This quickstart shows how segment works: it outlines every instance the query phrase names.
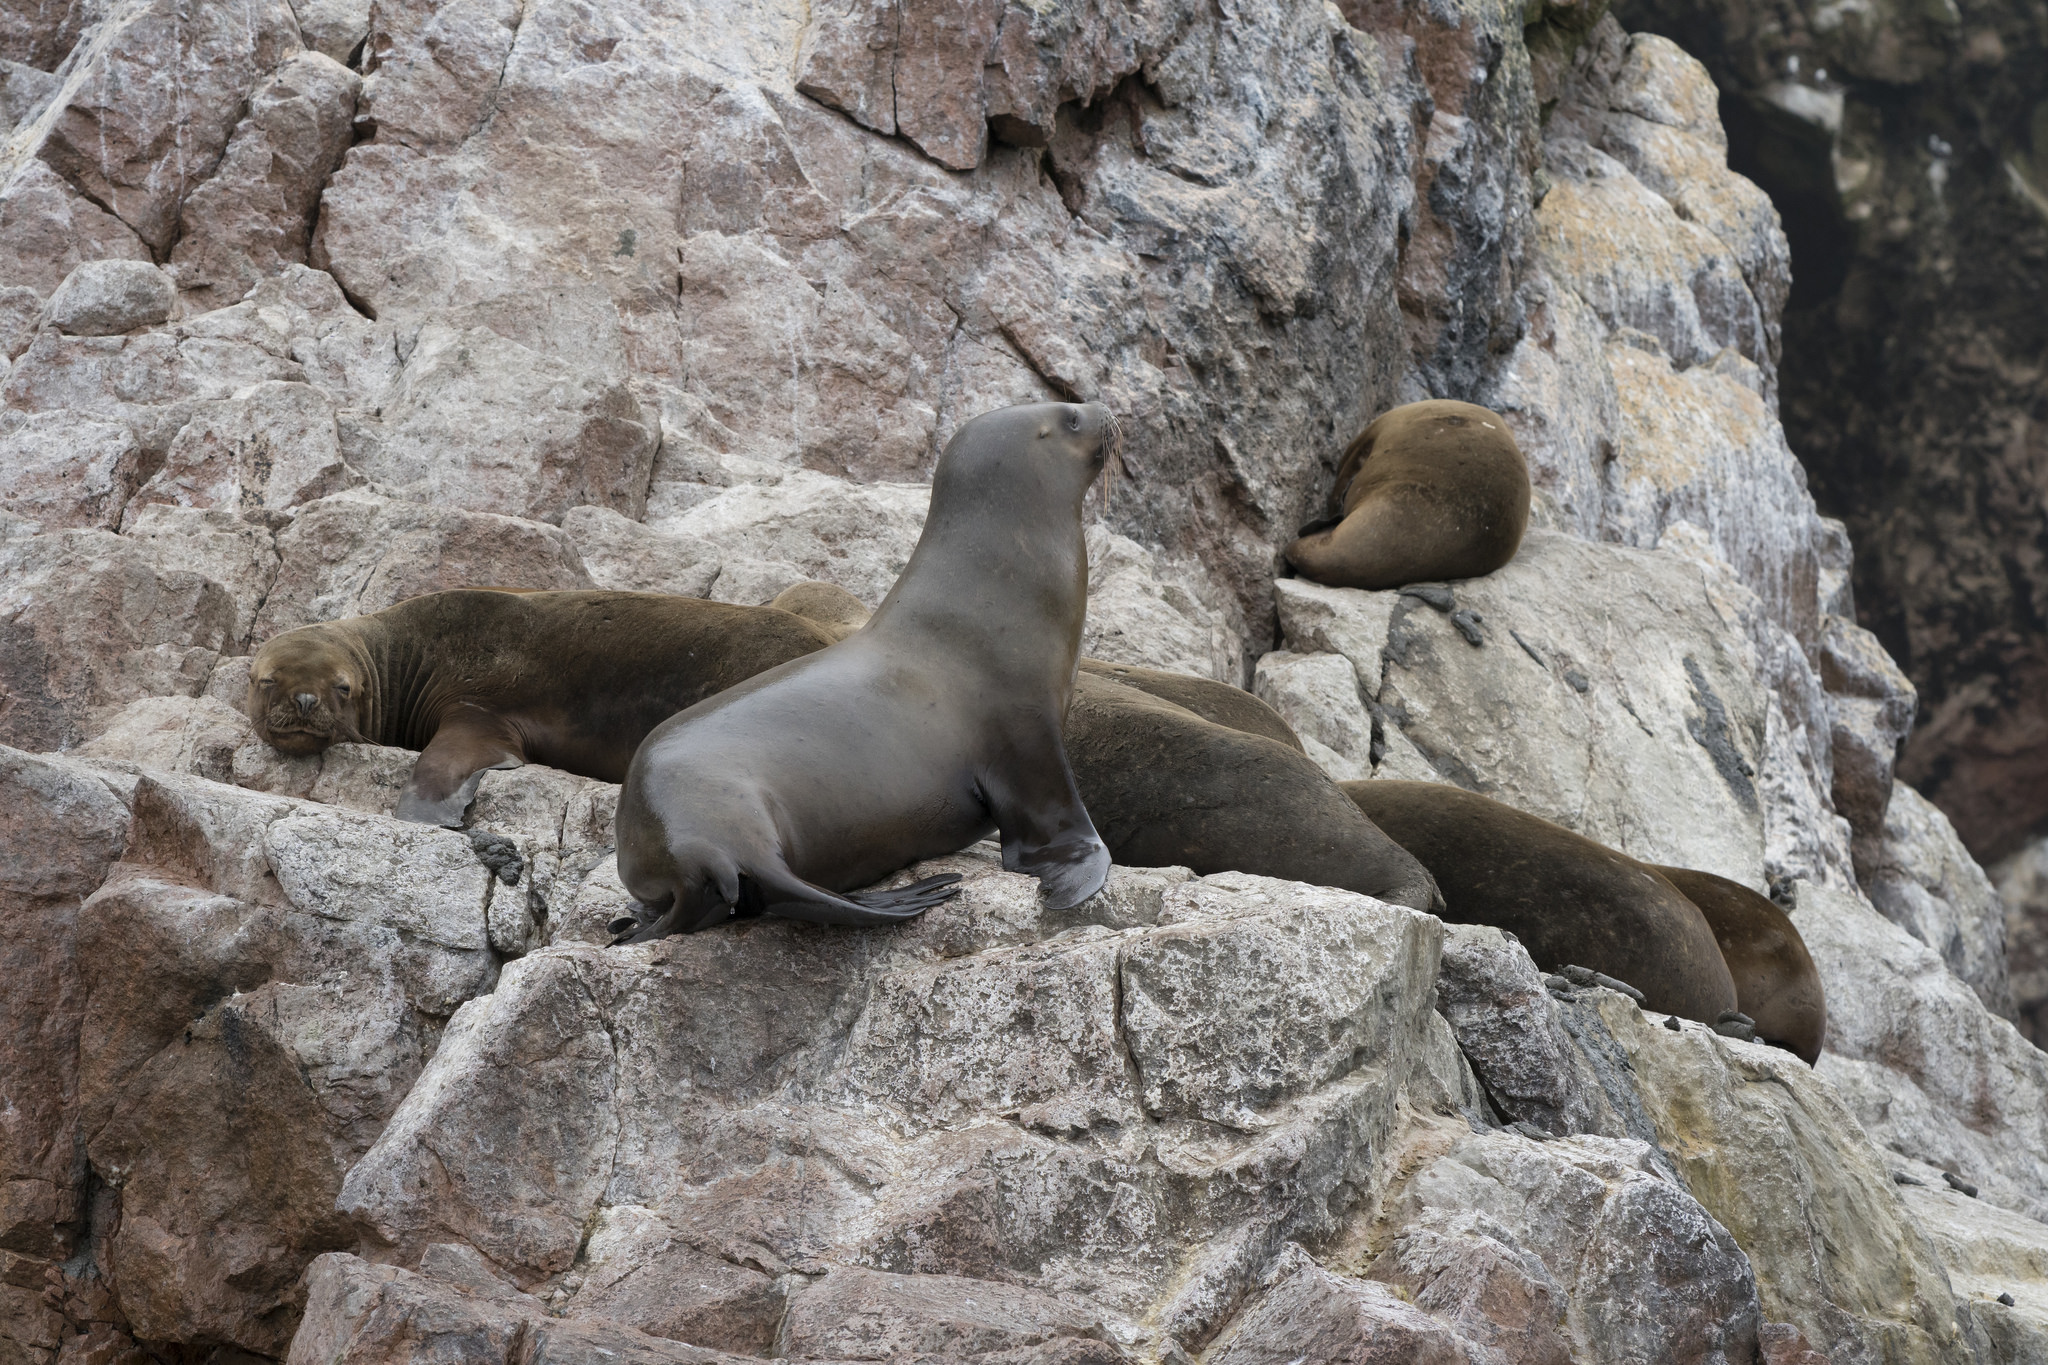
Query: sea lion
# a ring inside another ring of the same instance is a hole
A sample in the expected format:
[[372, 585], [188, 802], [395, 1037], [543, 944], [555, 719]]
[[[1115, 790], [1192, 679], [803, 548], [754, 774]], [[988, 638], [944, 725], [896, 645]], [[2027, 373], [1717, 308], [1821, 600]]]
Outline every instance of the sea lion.
[[1495, 571], [1513, 558], [1529, 523], [1531, 488], [1526, 462], [1502, 418], [1484, 407], [1448, 400], [1431, 400], [1401, 405], [1379, 416], [1352, 442], [1340, 463], [1330, 501], [1336, 515], [1306, 526], [1284, 555], [1300, 574], [1328, 585], [1378, 590], [1425, 582], [1476, 577]]
[[[1301, 752], [1302, 743], [1284, 719], [1260, 698], [1242, 689], [1211, 679], [1134, 665], [1112, 663], [1085, 657], [1078, 662], [1082, 673], [1102, 677], [1177, 704], [1214, 723], [1270, 738]], [[791, 585], [768, 604], [808, 618], [843, 638], [864, 624], [870, 614], [858, 598], [836, 585], [813, 581]]]
[[[1432, 881], [1421, 865], [1375, 828], [1309, 758], [1283, 718], [1252, 694], [1211, 679], [1083, 658], [1064, 724], [1064, 745], [1084, 802], [1116, 863], [1140, 866], [1186, 866], [1200, 874], [1239, 871], [1349, 889], [1426, 911], [1442, 905]], [[857, 621], [864, 608], [849, 594], [824, 584], [801, 584], [775, 599], [776, 604], [836, 622]]]
[[1181, 705], [1093, 672], [1082, 671], [1066, 716], [1065, 743], [1080, 790], [1116, 862], [1132, 866], [1187, 866], [1199, 874], [1238, 871], [1347, 889], [1428, 912], [1443, 905], [1435, 883], [1423, 865], [1380, 831], [1307, 755], [1265, 734], [1215, 722]]
[[1299, 738], [1280, 714], [1256, 695], [1229, 684], [1202, 677], [1084, 658], [1081, 662], [1082, 671], [1175, 704], [1216, 725], [1269, 738], [1297, 752], [1306, 752]]
[[1100, 404], [1047, 403], [984, 413], [961, 426], [939, 457], [923, 532], [903, 573], [867, 624], [821, 651], [782, 665], [664, 720], [645, 739], [629, 766], [616, 817], [619, 878], [652, 918], [621, 942], [699, 930], [736, 915], [762, 913], [834, 924], [877, 924], [906, 919], [953, 892], [942, 877], [897, 890], [846, 894], [921, 858], [953, 852], [997, 830], [1006, 869], [1036, 876], [1049, 906], [1069, 908], [1097, 892], [1111, 866], [1061, 748], [1061, 721], [1076, 672], [1088, 583], [1080, 504], [1118, 436], [1114, 419]]
[[1619, 979], [1642, 991], [1647, 1008], [1712, 1024], [1737, 1005], [1737, 990], [1712, 929], [1700, 909], [1657, 871], [1592, 840], [1489, 798], [1446, 784], [1375, 779], [1340, 783], [1342, 789], [1376, 825], [1434, 874], [1445, 900], [1444, 919], [1504, 928], [1519, 937], [1538, 966], [1548, 971], [1574, 963]]
[[399, 819], [459, 826], [483, 771], [538, 762], [604, 781], [622, 781], [637, 745], [664, 718], [779, 664], [830, 645], [835, 637], [814, 622], [788, 612], [651, 593], [467, 589], [426, 594], [374, 614], [289, 630], [265, 643], [252, 661], [246, 709], [259, 738], [288, 753], [314, 754], [343, 739], [423, 750], [397, 806]]
[[1758, 1039], [1791, 1050], [1812, 1066], [1823, 1048], [1826, 1029], [1825, 995], [1816, 966], [1789, 916], [1767, 898], [1741, 884], [1705, 871], [1650, 865], [1700, 909], [1716, 937], [1737, 991], [1739, 1011], [1753, 1019]]

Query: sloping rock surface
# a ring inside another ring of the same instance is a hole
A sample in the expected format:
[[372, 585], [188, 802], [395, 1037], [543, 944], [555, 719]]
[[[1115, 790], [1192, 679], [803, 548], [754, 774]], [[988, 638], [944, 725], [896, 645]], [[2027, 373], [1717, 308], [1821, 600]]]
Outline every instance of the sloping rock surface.
[[[1853, 615], [1848, 536], [1816, 514], [1778, 418], [1788, 251], [1770, 202], [1731, 170], [1713, 81], [1685, 51], [1572, 4], [784, 3], [74, 0], [0, 12], [0, 919], [0, 1364], [854, 1361], [1107, 1362], [2028, 1361], [2043, 1341], [2048, 1070], [2004, 1014], [2035, 1017], [2038, 943], [2009, 958], [1991, 886], [1944, 819], [1892, 773], [1914, 690]], [[1104, 400], [1130, 435], [1088, 511], [1088, 654], [1256, 687], [1335, 777], [1443, 780], [1485, 791], [1639, 856], [1727, 874], [1788, 904], [1825, 978], [1832, 1031], [1819, 1067], [1542, 976], [1514, 939], [1335, 890], [1241, 875], [1121, 867], [1086, 906], [1054, 914], [983, 845], [908, 872], [962, 872], [962, 895], [905, 927], [855, 932], [767, 920], [616, 951], [615, 787], [537, 766], [488, 774], [459, 832], [391, 819], [413, 753], [356, 744], [293, 758], [258, 743], [240, 712], [252, 650], [273, 633], [457, 586], [650, 589], [756, 604], [809, 579], [879, 602], [917, 542], [937, 450], [968, 415], [1047, 397]], [[1540, 490], [1536, 526], [1516, 561], [1486, 580], [1366, 594], [1278, 578], [1276, 549], [1323, 506], [1345, 442], [1386, 405], [1430, 395], [1490, 402], [1512, 421]]]

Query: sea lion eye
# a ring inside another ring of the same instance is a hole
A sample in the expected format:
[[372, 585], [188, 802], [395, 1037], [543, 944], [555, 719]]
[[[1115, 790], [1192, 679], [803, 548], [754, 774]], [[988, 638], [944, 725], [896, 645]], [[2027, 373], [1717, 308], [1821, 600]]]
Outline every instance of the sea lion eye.
[[258, 681], [260, 687], [266, 690], [272, 690], [275, 686], [275, 678], [264, 678]]
[[349, 696], [351, 691], [350, 683], [345, 682], [336, 682], [335, 689], [339, 696], [345, 698]]

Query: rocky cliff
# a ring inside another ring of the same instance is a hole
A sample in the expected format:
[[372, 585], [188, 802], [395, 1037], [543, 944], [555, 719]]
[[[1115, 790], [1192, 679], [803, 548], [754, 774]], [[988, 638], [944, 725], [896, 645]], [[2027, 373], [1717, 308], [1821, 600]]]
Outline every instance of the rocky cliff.
[[[6, 1009], [0, 1016], [0, 1351], [9, 1362], [732, 1361], [2026, 1361], [2048, 1351], [2048, 1065], [2014, 1028], [2000, 904], [1946, 819], [1891, 773], [1913, 690], [1850, 607], [1848, 534], [1817, 514], [1779, 420], [1789, 250], [1769, 199], [1733, 172], [1713, 81], [1680, 47], [1578, 6], [1044, 3], [645, 3], [86, 0], [0, 12], [9, 139], [0, 193], [0, 303], [10, 364], [0, 395], [0, 806]], [[359, 745], [292, 759], [257, 743], [237, 710], [252, 645], [278, 630], [461, 584], [655, 589], [754, 603], [812, 577], [878, 601], [917, 539], [934, 453], [967, 415], [1058, 394], [1111, 403], [1132, 435], [1090, 528], [1089, 653], [1249, 684], [1287, 715], [1332, 775], [1457, 781], [1644, 857], [1733, 876], [1787, 904], [1824, 973], [1832, 1031], [1819, 1067], [1540, 973], [1516, 941], [1347, 893], [1252, 877], [1124, 867], [1094, 901], [1055, 915], [981, 847], [915, 870], [962, 872], [964, 894], [905, 928], [856, 932], [768, 921], [622, 950], [598, 946], [623, 899], [610, 844], [616, 789], [538, 767], [489, 774], [464, 832], [390, 819], [411, 754]], [[1277, 548], [1321, 504], [1344, 441], [1384, 405], [1435, 393], [1506, 412], [1539, 484], [1538, 527], [1506, 570], [1454, 587], [1457, 619], [1424, 598], [1276, 580]]]
[[1760, 181], [1783, 211], [1796, 271], [1785, 322], [1784, 419], [1825, 509], [1844, 517], [1857, 542], [1858, 613], [1903, 664], [1920, 691], [1921, 725], [1908, 748], [1907, 774], [1950, 814], [1981, 857], [2002, 859], [2048, 831], [2048, 797], [2042, 788], [2044, 635], [2041, 491], [2048, 438], [2048, 28], [2039, 4], [1727, 5], [1714, 0], [1624, 0], [1623, 22], [1673, 37], [1707, 64], [1719, 86], [1734, 164]]

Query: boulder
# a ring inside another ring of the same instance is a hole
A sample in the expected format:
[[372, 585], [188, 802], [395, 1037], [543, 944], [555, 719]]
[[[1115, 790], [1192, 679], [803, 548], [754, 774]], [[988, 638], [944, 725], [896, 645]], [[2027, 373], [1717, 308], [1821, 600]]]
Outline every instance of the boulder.
[[1972, 988], [1951, 972], [1937, 953], [1852, 894], [1800, 884], [1792, 916], [1820, 971], [1829, 1006], [1828, 1041], [1818, 1072], [1834, 1086], [1874, 1143], [1894, 1154], [1956, 1175], [1980, 1188], [1984, 1199], [2032, 1217], [2048, 1217], [2048, 1057], [2025, 1041], [2011, 1023], [1989, 1011]]
[[1869, 880], [1860, 863], [1875, 851], [1868, 848], [1882, 838], [1894, 786], [1893, 773], [1899, 750], [1911, 728], [1917, 701], [1917, 693], [1874, 635], [1841, 616], [1823, 616], [1820, 656], [1821, 676], [1832, 708], [1833, 794], [1835, 808], [1848, 820], [1864, 852], [1859, 859], [1859, 880]]
[[277, 540], [281, 567], [257, 617], [253, 638], [258, 641], [295, 626], [374, 612], [421, 593], [468, 587], [586, 589], [594, 586], [570, 539], [556, 526], [491, 514], [389, 499], [362, 490], [339, 493], [307, 504]]
[[2008, 982], [2015, 1019], [2023, 1035], [2038, 1047], [2048, 1040], [2048, 850], [2036, 841], [1992, 866], [1990, 872], [2005, 911]]
[[2008, 972], [2007, 911], [1989, 876], [1972, 858], [1946, 816], [1911, 787], [1895, 783], [1863, 887], [1873, 908], [1938, 954], [1950, 972], [1972, 988], [1989, 1011], [2008, 1019], [2017, 1018]]
[[7, 473], [0, 506], [48, 531], [71, 527], [116, 530], [139, 477], [139, 457], [134, 436], [126, 425], [98, 420], [72, 409], [28, 414], [0, 409], [0, 459]]
[[1506, 1352], [1509, 1359], [1708, 1361], [1751, 1357], [1762, 1321], [1758, 1280], [1734, 1237], [1673, 1178], [1659, 1170], [1648, 1143], [1627, 1139], [1577, 1135], [1539, 1143], [1513, 1132], [1451, 1133], [1422, 1131], [1408, 1174], [1390, 1195], [1380, 1228], [1357, 1252], [1367, 1277], [1393, 1285], [1413, 1303], [1479, 1346]]
[[[17, 170], [0, 190], [0, 285], [32, 291], [38, 306], [82, 263], [101, 260], [125, 260], [147, 265], [152, 261], [150, 249], [127, 224], [84, 195], [42, 161], [33, 159]], [[20, 354], [18, 344], [9, 346], [10, 357]], [[15, 342], [26, 343], [17, 331]]]
[[635, 518], [643, 514], [660, 429], [620, 373], [534, 351], [485, 327], [459, 327], [436, 322], [420, 327], [400, 375], [380, 403], [377, 421], [360, 424], [353, 432], [348, 455], [363, 474], [407, 499], [556, 523], [571, 507], [588, 504], [608, 507]]
[[188, 570], [167, 567], [146, 544], [98, 530], [71, 530], [0, 541], [0, 678], [8, 704], [0, 713], [0, 739], [45, 751], [76, 745], [131, 701], [154, 696], [197, 696], [219, 656], [233, 647], [235, 604], [221, 584]]
[[148, 262], [110, 259], [83, 263], [70, 273], [51, 296], [46, 308], [49, 325], [73, 336], [107, 336], [130, 332], [167, 321], [176, 301], [176, 288], [169, 277]]
[[[1740, 1244], [1754, 1270], [1763, 1312], [1846, 1358], [1960, 1362], [1969, 1359], [1941, 1262], [1902, 1204], [1888, 1168], [1844, 1096], [1789, 1051], [1740, 1041], [1694, 1024], [1672, 1031], [1619, 995], [1603, 992], [1598, 1009], [1626, 1060], [1658, 1138], [1693, 1195]], [[1837, 1031], [1837, 992], [1822, 965], [1829, 990], [1831, 1048]]]
[[[700, 1282], [696, 1256], [641, 1260], [640, 1247], [687, 1246], [775, 1274], [857, 1263], [887, 1272], [1005, 1278], [1124, 1324], [1157, 1314], [1146, 1334], [1204, 1337], [1291, 1237], [1322, 1235], [1365, 1181], [1363, 1135], [1386, 1131], [1427, 1033], [1436, 921], [1356, 896], [1231, 875], [1162, 884], [1118, 870], [1108, 891], [1065, 922], [1042, 911], [1028, 885], [977, 852], [922, 867], [966, 871], [963, 894], [899, 931], [825, 931], [771, 919], [631, 950], [554, 946], [510, 964], [496, 993], [459, 1011], [430, 1068], [382, 1139], [348, 1176], [342, 1205], [408, 1258], [436, 1241], [468, 1241], [524, 1287], [560, 1286], [559, 1307], [621, 1303], [615, 1265], [642, 1264], [632, 1312], [715, 1316], [738, 1342], [782, 1310], [766, 1283]], [[1211, 1035], [1215, 997], [1256, 993], [1264, 1026]], [[1272, 1205], [1252, 1185], [1276, 1178], [1319, 1193]], [[1078, 1244], [1059, 1230], [1072, 1217], [1099, 1228]], [[784, 1158], [785, 1149], [835, 1153], [827, 1165]], [[694, 1098], [680, 1107], [646, 1098], [681, 1086]], [[509, 1065], [527, 1080], [510, 1091], [491, 1079]], [[583, 1259], [576, 1253], [591, 1225], [605, 1230]]]
[[1316, 1264], [1301, 1248], [1290, 1246], [1278, 1263], [1271, 1286], [1240, 1316], [1206, 1358], [1222, 1365], [1273, 1365], [1278, 1362], [1313, 1359], [1339, 1365], [1472, 1365], [1489, 1358], [1457, 1333], [1380, 1283], [1336, 1275]]
[[297, 23], [287, 0], [262, 0], [234, 8], [211, 6], [190, 13], [176, 0], [144, 0], [109, 13], [82, 59], [69, 64], [52, 99], [52, 113], [37, 121], [35, 154], [128, 225], [153, 253], [168, 253], [177, 238], [183, 204], [213, 173], [247, 107], [251, 90], [300, 40]]
[[1770, 702], [1724, 615], [1714, 579], [1683, 557], [1595, 544], [1532, 529], [1515, 561], [1490, 576], [1431, 591], [1438, 604], [1411, 590], [1370, 593], [1283, 578], [1278, 585], [1283, 642], [1296, 653], [1326, 652], [1344, 655], [1391, 754], [1396, 732], [1442, 777], [1553, 821], [1645, 861], [1696, 867], [1760, 887], [1764, 877], [1765, 803], [1758, 781]]
[[162, 466], [135, 495], [136, 509], [156, 504], [223, 509], [234, 513], [287, 510], [366, 481], [342, 456], [334, 408], [327, 396], [308, 382], [267, 381], [240, 390], [231, 398], [203, 405], [172, 441]]
[[2042, 1356], [2048, 1349], [2048, 1226], [1942, 1186], [1918, 1184], [1901, 1188], [1901, 1197], [1946, 1267], [1959, 1307], [1959, 1317], [1980, 1337], [1976, 1347], [1980, 1359], [2019, 1361]]
[[171, 255], [172, 267], [193, 311], [236, 303], [256, 284], [286, 265], [304, 262], [321, 189], [351, 143], [351, 123], [362, 79], [334, 56], [314, 49], [292, 53], [257, 84], [213, 174], [189, 195], [182, 207], [179, 240]]

